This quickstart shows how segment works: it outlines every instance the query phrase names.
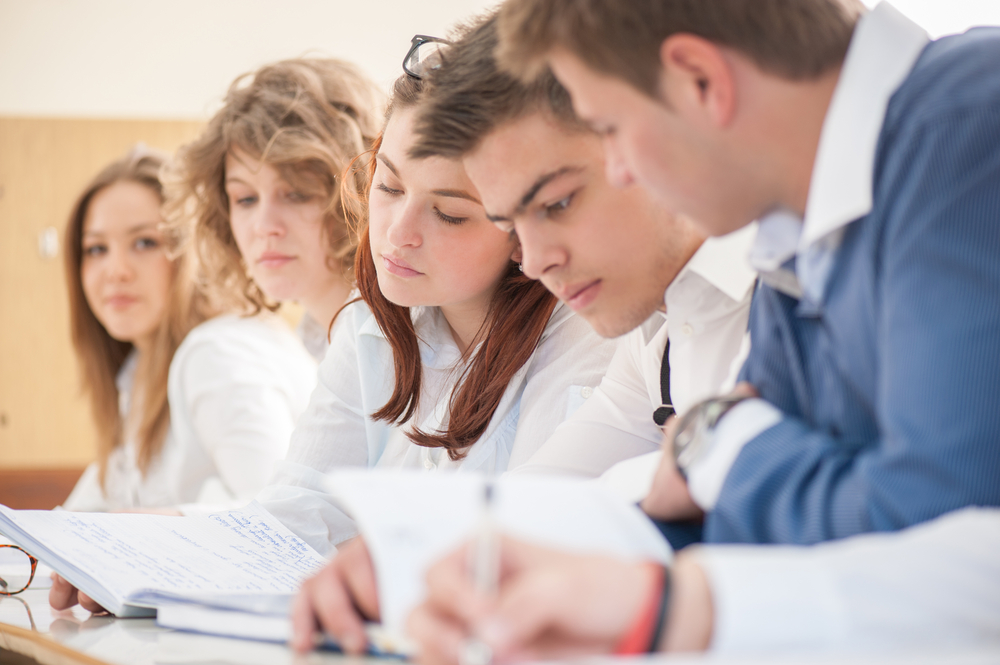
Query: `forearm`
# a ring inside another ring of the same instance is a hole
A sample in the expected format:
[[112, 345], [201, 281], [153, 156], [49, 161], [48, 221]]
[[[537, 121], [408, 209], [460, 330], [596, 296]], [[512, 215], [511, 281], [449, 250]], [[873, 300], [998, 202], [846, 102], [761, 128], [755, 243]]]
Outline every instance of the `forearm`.
[[[711, 591], [712, 613], [711, 649], [721, 653], [757, 651], [890, 649], [955, 646], [996, 645], [1000, 640], [1000, 559], [994, 554], [1000, 547], [1000, 510], [972, 508], [958, 511], [919, 526], [896, 533], [863, 535], [814, 547], [772, 546], [701, 546], [684, 555], [700, 568]], [[690, 611], [679, 596], [677, 614]]]
[[714, 614], [709, 580], [695, 558], [686, 553], [681, 553], [675, 560], [671, 570], [670, 599], [660, 642], [657, 646], [657, 650], [671, 652], [705, 651], [710, 646], [713, 630]]

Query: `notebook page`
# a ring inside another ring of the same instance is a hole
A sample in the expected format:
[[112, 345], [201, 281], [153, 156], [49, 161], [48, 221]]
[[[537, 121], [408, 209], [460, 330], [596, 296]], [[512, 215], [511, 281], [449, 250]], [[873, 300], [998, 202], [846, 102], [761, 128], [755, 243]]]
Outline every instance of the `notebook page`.
[[[239, 592], [292, 593], [303, 578], [318, 570], [326, 562], [321, 556], [292, 534], [255, 502], [242, 509], [203, 517], [174, 517], [134, 514], [105, 514], [39, 511], [14, 511], [0, 506], [1, 515], [24, 536], [26, 549], [45, 558], [54, 569], [116, 614], [129, 614], [121, 607], [135, 592], [135, 606], [152, 605], [142, 599], [141, 590], [162, 590], [174, 593], [195, 592]], [[13, 530], [8, 536], [18, 540]]]

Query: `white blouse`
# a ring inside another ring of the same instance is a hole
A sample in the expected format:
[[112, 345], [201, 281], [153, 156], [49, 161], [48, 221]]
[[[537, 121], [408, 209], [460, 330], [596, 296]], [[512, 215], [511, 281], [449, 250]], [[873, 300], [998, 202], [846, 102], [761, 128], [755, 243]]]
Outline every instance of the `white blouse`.
[[[451, 461], [445, 449], [416, 446], [406, 435], [412, 424], [400, 427], [368, 417], [389, 401], [395, 383], [392, 350], [368, 307], [360, 301], [346, 308], [336, 322], [329, 350], [319, 369], [319, 381], [307, 410], [293, 434], [288, 456], [278, 465], [276, 475], [257, 499], [290, 529], [323, 554], [356, 533], [353, 522], [333, 504], [323, 485], [323, 475], [339, 466], [414, 467], [433, 471], [456, 471], [498, 474], [526, 463], [562, 421], [566, 419], [601, 380], [617, 343], [599, 337], [588, 324], [561, 303], [557, 305], [533, 354], [511, 380], [485, 432], [461, 460]], [[428, 434], [446, 428], [450, 396], [465, 365], [439, 307], [410, 309], [419, 342], [423, 372], [418, 406], [411, 422]], [[572, 456], [589, 454], [583, 445]]]
[[318, 363], [322, 362], [329, 345], [327, 328], [316, 321], [308, 312], [304, 312], [295, 331], [306, 349], [315, 360]]
[[[203, 514], [247, 504], [272, 474], [274, 463], [284, 456], [294, 424], [308, 403], [308, 396], [315, 385], [316, 365], [292, 331], [278, 317], [225, 315], [209, 320], [191, 330], [177, 350], [169, 368], [168, 383], [170, 426], [161, 452], [144, 475], [137, 465], [138, 446], [133, 436], [126, 436], [126, 442], [113, 451], [108, 461], [105, 490], [99, 484], [97, 462], [89, 466], [64, 504], [65, 509], [88, 511], [125, 510], [135, 508], [179, 508], [184, 514]], [[129, 413], [137, 357], [134, 352], [122, 367], [117, 380], [123, 421]]]

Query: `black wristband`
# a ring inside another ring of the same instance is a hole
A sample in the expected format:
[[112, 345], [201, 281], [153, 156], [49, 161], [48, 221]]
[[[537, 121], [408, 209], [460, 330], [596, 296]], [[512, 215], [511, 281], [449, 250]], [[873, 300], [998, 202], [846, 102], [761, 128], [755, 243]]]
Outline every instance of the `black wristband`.
[[662, 589], [660, 597], [660, 602], [656, 618], [655, 626], [650, 643], [647, 648], [647, 653], [654, 653], [658, 651], [660, 641], [663, 636], [665, 631], [671, 593], [671, 571], [669, 566], [663, 566]]

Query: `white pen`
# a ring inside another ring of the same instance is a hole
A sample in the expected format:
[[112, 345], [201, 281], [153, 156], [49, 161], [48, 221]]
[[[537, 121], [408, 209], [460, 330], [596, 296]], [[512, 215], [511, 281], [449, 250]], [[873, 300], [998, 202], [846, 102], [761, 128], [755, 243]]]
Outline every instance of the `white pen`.
[[476, 592], [480, 595], [486, 597], [493, 597], [498, 593], [499, 585], [499, 536], [495, 523], [493, 512], [493, 507], [495, 496], [495, 488], [492, 480], [487, 480], [484, 484], [481, 511], [476, 539], [472, 552], [471, 568]]
[[[476, 593], [483, 597], [494, 598], [499, 591], [500, 571], [499, 533], [494, 520], [493, 509], [495, 498], [495, 487], [492, 480], [487, 479], [484, 484], [480, 518], [475, 541], [469, 552], [469, 565]], [[490, 665], [492, 661], [492, 649], [480, 639], [472, 637], [464, 642], [459, 659], [461, 665]]]

